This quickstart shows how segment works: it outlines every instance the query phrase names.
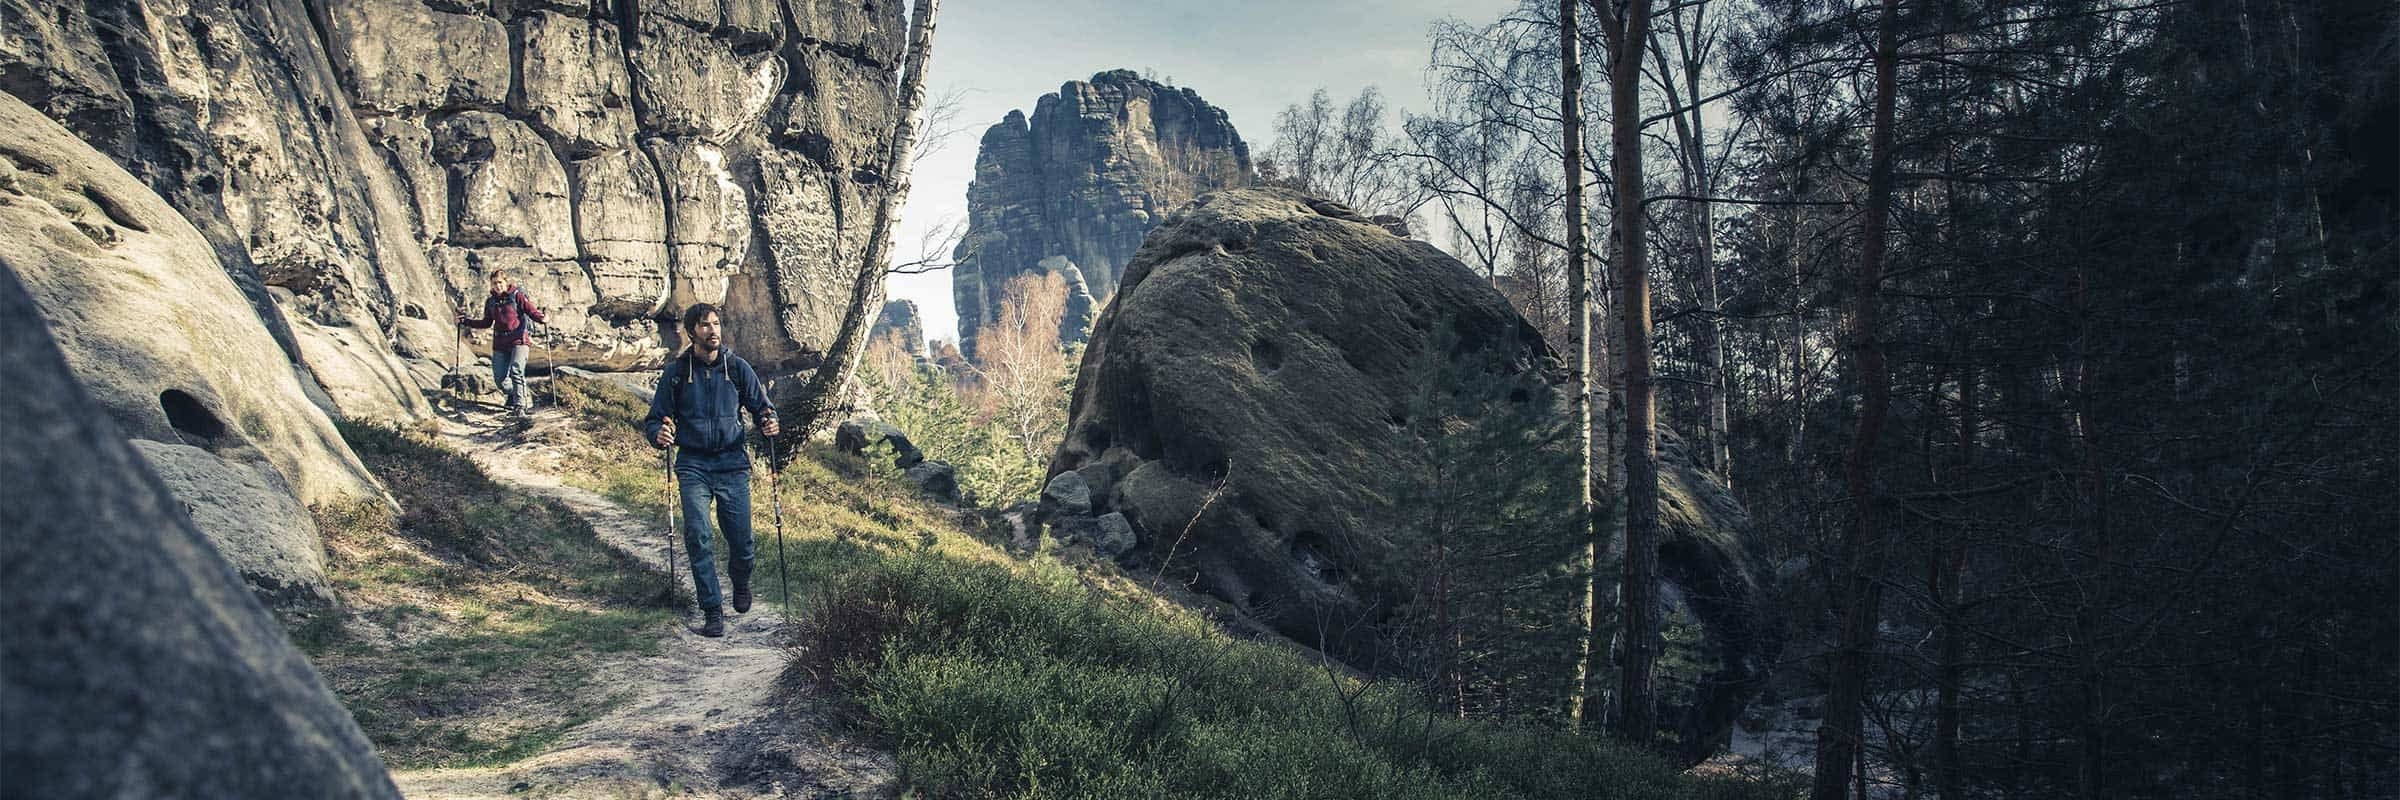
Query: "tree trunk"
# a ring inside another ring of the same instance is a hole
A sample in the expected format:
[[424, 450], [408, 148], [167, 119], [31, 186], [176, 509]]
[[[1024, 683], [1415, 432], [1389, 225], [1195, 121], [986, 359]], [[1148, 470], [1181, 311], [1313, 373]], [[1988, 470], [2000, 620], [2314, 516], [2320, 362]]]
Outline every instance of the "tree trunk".
[[[1950, 540], [1933, 568], [1932, 595], [1939, 611], [1936, 718], [1933, 747], [1936, 766], [1937, 793], [1944, 800], [1957, 800], [1966, 796], [1957, 744], [1961, 722], [1960, 694], [1964, 675], [1964, 644], [1960, 621], [1966, 551], [1962, 532], [1950, 531]], [[1954, 473], [1953, 481], [1969, 481], [1974, 470], [1975, 433], [1979, 426], [1976, 407], [1977, 378], [1975, 365], [1963, 366], [1959, 377], [1960, 413], [1957, 435], [1959, 469]], [[1963, 346], [1957, 358], [1963, 363], [1967, 356]]]
[[[1730, 487], [1729, 405], [1723, 341], [1724, 318], [1713, 243], [1713, 180], [1705, 145], [1705, 121], [1700, 102], [1700, 77], [1706, 61], [1696, 40], [1704, 28], [1707, 0], [1689, 3], [1693, 15], [1687, 27], [1680, 10], [1671, 13], [1678, 52], [1673, 71], [1654, 32], [1647, 39], [1670, 109], [1687, 109], [1671, 113], [1685, 194], [1694, 198], [1690, 223], [1696, 269], [1691, 276], [1697, 298], [1707, 313], [1699, 323], [1696, 339], [1704, 370], [1698, 405], [1703, 418], [1697, 451], [1702, 463]], [[1671, 76], [1679, 74], [1683, 81], [1680, 91]]]
[[1624, 646], [1618, 693], [1621, 710], [1615, 732], [1623, 740], [1647, 744], [1655, 730], [1654, 664], [1659, 650], [1655, 603], [1657, 524], [1656, 426], [1650, 333], [1652, 322], [1644, 233], [1640, 92], [1641, 62], [1651, 18], [1649, 0], [1629, 0], [1620, 17], [1609, 3], [1595, 1], [1610, 48], [1611, 114], [1611, 166], [1615, 220], [1612, 227], [1622, 298], [1620, 318], [1624, 331], [1626, 509], [1624, 569], [1619, 585], [1619, 616], [1624, 622]]
[[929, 55], [939, 0], [914, 0], [893, 138], [882, 165], [882, 178], [890, 189], [878, 203], [865, 250], [859, 257], [852, 294], [836, 335], [791, 413], [786, 414], [782, 438], [789, 442], [801, 442], [834, 421], [845, 388], [863, 356], [870, 323], [881, 310], [892, 234], [898, 210], [905, 202], [925, 94], [924, 74]]
[[1889, 400], [1889, 389], [1878, 331], [1877, 309], [1893, 180], [1892, 149], [1896, 84], [1896, 0], [1882, 0], [1874, 68], [1874, 106], [1870, 142], [1870, 164], [1859, 267], [1853, 284], [1847, 346], [1853, 351], [1862, 398], [1854, 437], [1845, 468], [1845, 480], [1853, 508], [1852, 523], [1843, 544], [1839, 564], [1847, 570], [1839, 600], [1844, 606], [1824, 719], [1819, 729], [1812, 800], [1843, 800], [1845, 767], [1861, 756], [1863, 745], [1862, 705], [1867, 691], [1870, 666], [1868, 655], [1876, 634], [1883, 545], [1874, 493], [1875, 454]]
[[1576, 6], [1582, 0], [1560, 0], [1562, 150], [1569, 318], [1570, 381], [1575, 388], [1571, 410], [1578, 463], [1577, 519], [1584, 526], [1591, 577], [1584, 596], [1585, 647], [1578, 665], [1569, 712], [1570, 724], [1579, 727], [1587, 715], [1597, 712], [1603, 705], [1593, 701], [1592, 687], [1605, 672], [1606, 636], [1600, 607], [1606, 548], [1603, 530], [1594, 511], [1591, 406], [1591, 294], [1584, 255], [1585, 235], [1583, 201], [1580, 31]]

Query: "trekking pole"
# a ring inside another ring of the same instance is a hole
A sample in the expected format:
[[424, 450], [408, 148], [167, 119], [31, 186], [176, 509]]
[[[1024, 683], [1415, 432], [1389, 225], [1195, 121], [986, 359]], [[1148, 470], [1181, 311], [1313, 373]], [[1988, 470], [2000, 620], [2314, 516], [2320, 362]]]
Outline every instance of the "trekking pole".
[[679, 495], [674, 464], [674, 448], [670, 446], [664, 450], [668, 492], [667, 515], [667, 533], [670, 574], [670, 579], [663, 596], [666, 601], [674, 605], [680, 619], [686, 613], [677, 594], [679, 580], [677, 563], [675, 511], [679, 501]]
[[547, 383], [554, 410], [558, 405], [558, 396], [557, 392], [558, 378], [555, 361], [555, 329], [545, 324], [540, 328], [543, 335], [542, 346], [547, 367]]
[[773, 508], [776, 537], [780, 594], [787, 621], [790, 613], [787, 561], [784, 546], [783, 521], [780, 502], [780, 475], [782, 467], [775, 437], [768, 437], [770, 449], [771, 502]]

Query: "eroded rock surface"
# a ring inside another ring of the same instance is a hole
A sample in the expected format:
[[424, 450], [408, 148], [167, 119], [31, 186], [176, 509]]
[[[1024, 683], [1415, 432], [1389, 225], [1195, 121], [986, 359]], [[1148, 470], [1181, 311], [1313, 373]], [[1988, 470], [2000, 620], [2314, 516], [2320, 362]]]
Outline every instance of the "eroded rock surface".
[[334, 502], [379, 494], [371, 478], [340, 438], [327, 415], [311, 402], [284, 357], [197, 231], [147, 187], [55, 124], [11, 97], [0, 97], [0, 126], [13, 134], [0, 149], [0, 226], [14, 233], [0, 238], [0, 265], [26, 284], [78, 377], [101, 401], [83, 413], [106, 415], [132, 437], [194, 446], [274, 469], [303, 502]]
[[[1031, 116], [1014, 110], [983, 134], [969, 197], [969, 229], [957, 248], [952, 276], [962, 349], [972, 358], [978, 330], [996, 319], [1008, 281], [1018, 275], [1046, 271], [1045, 260], [1062, 257], [1078, 274], [1087, 294], [1104, 302], [1119, 286], [1121, 274], [1147, 234], [1170, 211], [1203, 192], [1247, 183], [1253, 173], [1248, 148], [1222, 111], [1204, 101], [1196, 92], [1144, 79], [1127, 69], [1098, 73], [1088, 81], [1070, 81], [1039, 99]], [[1077, 326], [1066, 340], [1079, 342], [1084, 328]]]
[[430, 413], [420, 393], [462, 359], [449, 315], [479, 308], [486, 272], [509, 269], [552, 316], [557, 361], [601, 370], [654, 367], [677, 343], [667, 320], [694, 301], [738, 308], [731, 333], [764, 369], [807, 368], [837, 326], [870, 209], [884, 190], [874, 171], [887, 147], [906, 4], [839, 0], [695, 0], [634, 4], [552, 1], [497, 4], [420, 0], [101, 0], [63, 5], [0, 0], [0, 88], [50, 115], [152, 186], [197, 227], [287, 356], [304, 366], [328, 403], [347, 415], [405, 419]]
[[[199, 233], [153, 192], [106, 158], [12, 97], [0, 97], [0, 126], [15, 133], [0, 149], [0, 227], [15, 233], [0, 238], [0, 267], [30, 289], [50, 338], [57, 340], [81, 384], [100, 400], [77, 413], [111, 419], [115, 428], [156, 447], [146, 451], [206, 533], [262, 594], [277, 603], [329, 600], [316, 528], [305, 504], [339, 504], [379, 498], [381, 491], [316, 404]], [[19, 448], [22, 459], [39, 463], [52, 454]]]
[[0, 382], [0, 418], [36, 422], [13, 431], [12, 449], [41, 456], [0, 459], [0, 482], [10, 489], [0, 508], [0, 606], [10, 621], [0, 628], [0, 715], [9, 733], [0, 739], [0, 763], [10, 795], [32, 797], [400, 797], [367, 739], [274, 620], [200, 533], [108, 415], [92, 413], [102, 402], [81, 385], [42, 323], [46, 317], [11, 271], [0, 269]]

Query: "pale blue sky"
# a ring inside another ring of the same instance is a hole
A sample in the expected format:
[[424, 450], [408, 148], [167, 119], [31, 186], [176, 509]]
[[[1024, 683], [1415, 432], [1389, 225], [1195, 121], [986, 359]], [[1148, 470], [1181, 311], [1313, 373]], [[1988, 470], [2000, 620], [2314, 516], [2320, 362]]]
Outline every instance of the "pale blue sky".
[[[962, 91], [957, 134], [941, 149], [918, 161], [896, 244], [901, 259], [913, 258], [926, 231], [947, 218], [964, 219], [977, 142], [984, 130], [1012, 109], [1030, 110], [1040, 95], [1056, 91], [1061, 83], [1115, 67], [1155, 73], [1225, 109], [1255, 153], [1268, 145], [1274, 114], [1323, 87], [1340, 100], [1374, 84], [1396, 110], [1423, 111], [1428, 28], [1436, 20], [1449, 15], [1478, 23], [1494, 20], [1515, 4], [1514, 0], [1221, 0], [1217, 2], [1169, 2], [1158, 0], [949, 0], [942, 4], [929, 71], [929, 96]], [[956, 338], [948, 272], [892, 278], [890, 296], [915, 301], [925, 315], [929, 338]]]

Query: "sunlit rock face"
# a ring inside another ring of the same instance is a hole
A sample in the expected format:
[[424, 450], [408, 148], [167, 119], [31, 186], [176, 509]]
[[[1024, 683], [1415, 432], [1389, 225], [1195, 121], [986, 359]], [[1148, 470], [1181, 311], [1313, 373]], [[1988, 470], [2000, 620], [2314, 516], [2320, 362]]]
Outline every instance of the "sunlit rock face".
[[896, 341], [903, 352], [915, 359], [925, 359], [926, 353], [922, 315], [914, 302], [909, 300], [893, 300], [887, 302], [870, 329], [869, 342], [881, 341], [888, 338]]
[[[80, 384], [98, 399], [77, 413], [106, 418], [127, 435], [208, 540], [264, 600], [280, 606], [320, 603], [333, 598], [324, 573], [324, 548], [307, 507], [346, 504], [381, 497], [381, 490], [304, 387], [199, 232], [147, 186], [60, 126], [12, 97], [0, 96], [0, 128], [12, 134], [0, 151], [0, 231], [0, 271], [25, 287], [37, 307], [32, 335], [57, 343]], [[53, 455], [36, 446], [10, 450], [31, 463]]]
[[[1222, 110], [1205, 102], [1195, 91], [1147, 80], [1126, 69], [1098, 73], [1088, 81], [1070, 81], [1039, 99], [1030, 117], [1015, 110], [984, 133], [969, 194], [969, 228], [956, 249], [953, 285], [962, 348], [972, 357], [979, 329], [996, 319], [1009, 280], [1018, 275], [1057, 270], [1043, 266], [1047, 259], [1062, 258], [1079, 274], [1089, 294], [1103, 302], [1117, 289], [1123, 271], [1146, 236], [1171, 211], [1203, 192], [1248, 183], [1253, 172], [1248, 149]], [[1080, 341], [1083, 329], [1076, 327], [1067, 340]]]
[[406, 418], [428, 413], [419, 393], [462, 358], [450, 314], [479, 310], [489, 272], [508, 270], [550, 316], [549, 356], [561, 364], [623, 370], [658, 363], [677, 342], [667, 320], [695, 301], [730, 307], [731, 334], [763, 369], [805, 367], [832, 337], [883, 181], [876, 168], [888, 149], [906, 4], [848, 0], [686, 0], [652, 3], [442, 0], [105, 0], [69, 4], [0, 0], [0, 88], [56, 119], [148, 184], [200, 229], [276, 342], [323, 389], [324, 401], [347, 415]]

